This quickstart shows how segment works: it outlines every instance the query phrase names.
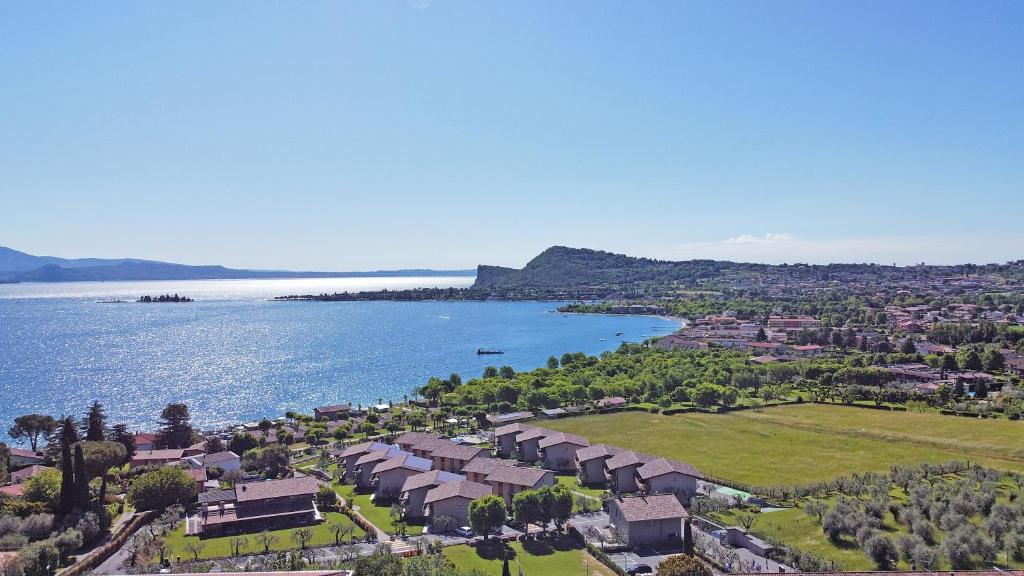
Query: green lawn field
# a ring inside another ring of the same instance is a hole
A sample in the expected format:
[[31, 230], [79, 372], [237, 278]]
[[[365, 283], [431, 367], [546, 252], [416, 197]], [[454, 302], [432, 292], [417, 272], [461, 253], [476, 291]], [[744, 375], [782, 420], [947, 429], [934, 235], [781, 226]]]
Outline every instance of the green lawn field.
[[545, 422], [544, 427], [583, 435], [593, 443], [605, 443], [689, 462], [708, 475], [753, 485], [798, 484], [830, 479], [853, 472], [886, 471], [891, 464], [969, 460], [1002, 469], [1024, 470], [1024, 422], [966, 418], [927, 413], [893, 412], [841, 406], [806, 404], [734, 412], [727, 414], [686, 414], [667, 416], [633, 412], [566, 418]]
[[[166, 541], [172, 549], [170, 556], [175, 558], [180, 556], [183, 560], [191, 560], [194, 556], [185, 548], [186, 542], [200, 542], [203, 548], [199, 555], [200, 559], [232, 556], [231, 541], [234, 536], [228, 536], [200, 539], [194, 536], [185, 536], [184, 531], [184, 521], [171, 532], [167, 534]], [[330, 525], [336, 521], [353, 526], [352, 538], [361, 538], [365, 535], [364, 531], [353, 524], [346, 515], [336, 512], [327, 512], [324, 521], [312, 527], [314, 536], [308, 546], [320, 546], [334, 543], [335, 537]], [[298, 549], [298, 545], [292, 539], [293, 528], [270, 531], [277, 539], [269, 548], [275, 551]], [[262, 552], [265, 548], [255, 533], [244, 535], [248, 542], [243, 552]]]
[[[582, 575], [613, 576], [612, 572], [582, 549], [578, 548], [567, 538], [522, 543], [516, 542], [511, 544], [509, 554], [510, 572], [516, 575], [520, 564], [524, 574], [531, 576], [570, 576], [575, 574]], [[465, 545], [445, 547], [444, 553], [457, 567], [462, 574], [476, 568], [488, 576], [500, 576], [502, 572], [502, 563], [500, 547], [493, 545], [472, 547]]]

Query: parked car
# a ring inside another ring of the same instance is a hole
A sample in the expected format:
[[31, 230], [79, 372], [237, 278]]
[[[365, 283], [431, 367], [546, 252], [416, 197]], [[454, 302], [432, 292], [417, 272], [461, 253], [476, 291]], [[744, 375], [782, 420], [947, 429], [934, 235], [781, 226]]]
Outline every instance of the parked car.
[[633, 576], [641, 574], [653, 574], [654, 572], [652, 567], [646, 564], [640, 564], [628, 569], [627, 572], [630, 576]]
[[468, 538], [472, 537], [474, 534], [473, 530], [468, 526], [462, 526], [454, 530], [455, 534], [461, 537]]

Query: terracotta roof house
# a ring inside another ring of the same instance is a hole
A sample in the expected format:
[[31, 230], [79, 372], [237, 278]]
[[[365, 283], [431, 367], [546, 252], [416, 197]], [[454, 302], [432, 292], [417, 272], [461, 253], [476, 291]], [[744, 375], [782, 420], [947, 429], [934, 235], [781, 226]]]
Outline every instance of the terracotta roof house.
[[413, 449], [417, 444], [426, 441], [441, 440], [440, 436], [435, 434], [422, 432], [405, 432], [395, 439], [394, 444], [398, 446], [403, 450], [415, 453]]
[[540, 459], [540, 451], [539, 444], [542, 439], [555, 433], [549, 430], [538, 428], [530, 428], [520, 433], [515, 436], [516, 447], [515, 456], [517, 460], [524, 462], [534, 462]]
[[559, 432], [544, 437], [538, 442], [539, 456], [547, 468], [558, 471], [571, 471], [575, 469], [575, 458], [577, 450], [591, 446], [590, 442], [584, 437], [563, 432]]
[[515, 448], [515, 439], [517, 435], [529, 429], [531, 427], [522, 423], [514, 423], [498, 427], [494, 432], [494, 443], [497, 454], [503, 458], [510, 458]]
[[406, 480], [411, 477], [431, 470], [433, 464], [430, 460], [422, 458], [404, 452], [397, 456], [383, 461], [376, 464], [371, 471], [370, 484], [374, 491], [376, 498], [397, 498]]
[[185, 449], [157, 449], [144, 452], [139, 450], [131, 459], [130, 464], [132, 468], [149, 465], [156, 465], [160, 466], [172, 463], [180, 462], [185, 455]]
[[367, 453], [361, 456], [355, 461], [354, 481], [356, 487], [365, 489], [371, 487], [372, 474], [377, 464], [396, 457], [410, 454], [392, 446], [383, 449]]
[[486, 477], [485, 483], [491, 486], [493, 493], [504, 498], [507, 506], [511, 506], [512, 496], [524, 490], [540, 488], [544, 486], [550, 486], [555, 484], [555, 475], [553, 471], [530, 467], [510, 466], [497, 466]]
[[18, 448], [11, 447], [9, 450], [9, 456], [12, 467], [32, 466], [31, 465], [41, 464], [44, 462], [44, 458], [42, 454]]
[[344, 469], [344, 478], [346, 482], [352, 482], [355, 480], [356, 468], [356, 461], [361, 457], [369, 453], [389, 448], [389, 445], [379, 442], [365, 442], [353, 445], [346, 448], [339, 453], [335, 453], [336, 457], [339, 461], [339, 466]]
[[322, 519], [314, 504], [314, 497], [319, 488], [318, 480], [309, 476], [298, 477], [237, 485], [234, 491], [234, 500], [230, 500], [230, 494], [219, 494], [217, 499], [207, 502], [202, 502], [197, 520], [186, 522], [190, 534], [236, 532], [283, 528], [314, 523]]
[[0, 495], [12, 498], [19, 498], [23, 495], [24, 487], [23, 482], [18, 484], [13, 484], [5, 486], [0, 486]]
[[593, 486], [597, 485], [604, 486], [607, 481], [605, 474], [604, 465], [605, 460], [625, 450], [619, 447], [603, 444], [597, 444], [577, 450], [575, 457], [577, 477], [581, 484]]
[[424, 458], [431, 458], [434, 451], [439, 448], [453, 443], [450, 440], [439, 437], [425, 437], [411, 444], [409, 451], [415, 455]]
[[480, 483], [484, 483], [488, 475], [496, 468], [500, 466], [512, 466], [513, 464], [507, 461], [483, 456], [478, 456], [467, 463], [460, 472], [465, 475], [469, 480]]
[[643, 492], [651, 494], [673, 494], [684, 503], [689, 503], [690, 499], [697, 493], [697, 480], [702, 478], [701, 473], [688, 463], [660, 458], [646, 463], [637, 469], [637, 487]]
[[633, 496], [620, 497], [608, 501], [609, 523], [611, 530], [623, 541], [632, 547], [642, 547], [680, 540], [683, 533], [683, 522], [689, 515], [675, 496], [670, 494], [661, 495]]
[[484, 449], [472, 446], [456, 444], [447, 440], [446, 444], [436, 445], [431, 454], [431, 459], [435, 468], [453, 473], [459, 472], [472, 460], [485, 452]]
[[156, 436], [154, 433], [140, 432], [136, 432], [134, 436], [136, 451], [143, 451], [147, 452], [153, 450]]
[[314, 419], [317, 421], [322, 421], [325, 417], [330, 421], [340, 420], [348, 417], [351, 407], [347, 404], [340, 404], [338, 405], [326, 406], [314, 408]]
[[492, 491], [490, 486], [466, 480], [443, 483], [427, 492], [424, 502], [425, 513], [431, 524], [437, 517], [446, 516], [454, 518], [456, 527], [468, 524], [468, 511], [470, 503], [474, 500], [490, 495]]
[[15, 484], [20, 484], [44, 471], [51, 470], [56, 470], [56, 468], [39, 465], [35, 464], [25, 468], [12, 472], [9, 477], [10, 483]]
[[605, 460], [604, 468], [609, 490], [619, 493], [624, 492], [634, 492], [638, 490], [636, 482], [636, 470], [643, 465], [656, 459], [652, 456], [631, 451], [623, 451]]
[[400, 504], [403, 509], [403, 516], [407, 518], [421, 518], [425, 515], [424, 502], [427, 492], [442, 484], [455, 481], [464, 480], [465, 476], [439, 470], [434, 470], [412, 476], [405, 480], [400, 493]]

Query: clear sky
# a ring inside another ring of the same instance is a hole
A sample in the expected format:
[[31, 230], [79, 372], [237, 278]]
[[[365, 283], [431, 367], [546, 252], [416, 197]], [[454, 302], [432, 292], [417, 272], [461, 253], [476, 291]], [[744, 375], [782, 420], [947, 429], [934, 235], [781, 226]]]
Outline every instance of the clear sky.
[[866, 1], [549, 2], [434, 1], [202, 2], [6, 2], [0, 5], [0, 245], [45, 255], [149, 258], [197, 264], [329, 270], [411, 267], [470, 267], [480, 262], [518, 266], [550, 244], [581, 246], [667, 259], [705, 257], [768, 262], [876, 261], [884, 263], [998, 261], [1024, 258], [1024, 2]]

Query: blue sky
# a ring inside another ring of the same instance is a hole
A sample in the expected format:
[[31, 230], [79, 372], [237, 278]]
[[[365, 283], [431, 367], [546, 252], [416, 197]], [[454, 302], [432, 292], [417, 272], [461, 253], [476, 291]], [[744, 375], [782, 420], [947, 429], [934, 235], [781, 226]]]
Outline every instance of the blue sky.
[[39, 254], [66, 256], [131, 256], [184, 262], [298, 269], [368, 269], [418, 266], [469, 267], [481, 262], [518, 266], [546, 247], [560, 243], [670, 259], [705, 257], [771, 262], [875, 261], [884, 263], [998, 261], [1024, 257], [1024, 42], [1024, 2], [967, 2], [518, 2], [395, 0], [379, 2], [20, 2], [0, 4], [0, 244]]

